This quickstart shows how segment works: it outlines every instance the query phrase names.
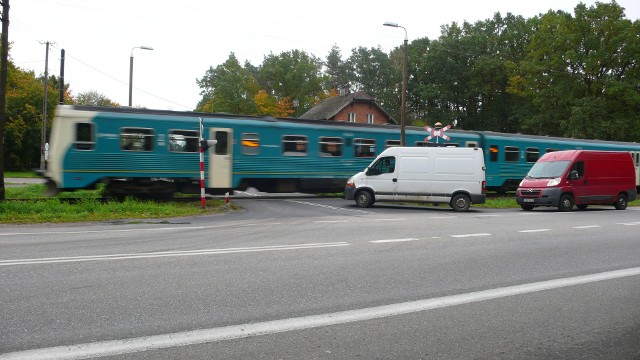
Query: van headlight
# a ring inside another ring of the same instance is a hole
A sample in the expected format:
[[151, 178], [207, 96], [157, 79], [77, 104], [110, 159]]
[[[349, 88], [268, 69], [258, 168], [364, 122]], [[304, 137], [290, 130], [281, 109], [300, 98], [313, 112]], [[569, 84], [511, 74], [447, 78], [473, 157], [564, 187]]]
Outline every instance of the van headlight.
[[551, 179], [547, 184], [548, 187], [551, 187], [559, 185], [561, 181], [561, 178], [553, 178], [555, 179]]
[[347, 180], [346, 186], [353, 187], [354, 185], [354, 179], [355, 178], [351, 177]]

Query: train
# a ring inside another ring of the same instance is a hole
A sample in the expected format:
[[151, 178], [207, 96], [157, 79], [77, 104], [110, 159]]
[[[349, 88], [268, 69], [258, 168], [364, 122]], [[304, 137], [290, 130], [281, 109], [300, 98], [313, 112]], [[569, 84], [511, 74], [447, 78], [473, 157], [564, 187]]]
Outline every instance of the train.
[[[102, 183], [110, 195], [117, 197], [133, 196], [155, 198], [172, 198], [175, 193], [200, 194], [200, 122], [203, 128], [202, 138], [217, 141], [204, 155], [205, 176], [204, 187], [207, 194], [222, 194], [251, 188], [270, 193], [296, 192], [311, 193], [342, 192], [349, 177], [367, 167], [374, 158], [386, 148], [401, 145], [399, 126], [285, 118], [246, 116], [227, 114], [90, 106], [58, 105], [52, 125], [46, 167], [40, 174], [47, 180], [47, 194], [93, 188]], [[516, 188], [533, 164], [546, 152], [571, 149], [628, 151], [634, 159], [638, 186], [640, 186], [640, 144], [636, 143], [579, 139], [454, 129], [447, 130], [445, 136], [428, 140], [425, 128], [406, 126], [405, 146], [450, 146], [483, 148], [485, 156], [487, 190], [502, 193]]]

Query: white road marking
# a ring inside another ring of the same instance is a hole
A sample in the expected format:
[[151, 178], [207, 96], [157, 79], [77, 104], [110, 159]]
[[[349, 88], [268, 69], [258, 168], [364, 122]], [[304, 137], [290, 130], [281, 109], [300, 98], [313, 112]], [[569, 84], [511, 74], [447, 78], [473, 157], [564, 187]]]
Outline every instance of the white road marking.
[[576, 226], [572, 228], [577, 229], [586, 229], [595, 228], [599, 228], [602, 226], [598, 225], [587, 225], [585, 226]]
[[521, 230], [517, 232], [524, 233], [529, 233], [542, 232], [551, 231], [551, 229], [532, 229], [528, 230]]
[[311, 221], [314, 223], [346, 223], [349, 221], [345, 220], [319, 220], [315, 221]]
[[477, 237], [486, 236], [491, 236], [491, 234], [487, 233], [476, 233], [474, 234], [468, 234], [452, 235], [449, 236], [456, 238]]
[[207, 343], [322, 327], [377, 319], [485, 301], [598, 282], [640, 275], [640, 267], [619, 270], [504, 287], [468, 293], [353, 310], [342, 311], [332, 313], [254, 323], [165, 334], [118, 340], [114, 340], [62, 346], [8, 353], [0, 356], [0, 360], [49, 360], [80, 359], [128, 354], [145, 351]]
[[421, 239], [413, 238], [405, 238], [403, 239], [393, 239], [381, 240], [377, 240], [369, 241], [372, 243], [384, 243], [401, 242], [416, 241]]
[[631, 226], [640, 225], [640, 222], [632, 222], [628, 223], [617, 223], [617, 225]]
[[[149, 231], [162, 231], [185, 230], [196, 230], [210, 228], [221, 227], [219, 226], [208, 227], [206, 226], [188, 226], [186, 227], [174, 227], [152, 228], [119, 229], [97, 230], [71, 231], [47, 232], [47, 235], [67, 235], [80, 234], [97, 233], [122, 232]], [[21, 236], [38, 235], [42, 235], [44, 232], [24, 232], [20, 233], [16, 232], [17, 233], [1, 233], [0, 236]]]
[[332, 206], [328, 205], [309, 202], [305, 201], [291, 200], [286, 200], [287, 202], [291, 202], [300, 204], [313, 206], [325, 208], [333, 210], [339, 210], [351, 212], [371, 213], [372, 212], [362, 210], [345, 208]]
[[276, 251], [292, 250], [329, 247], [349, 246], [351, 244], [344, 242], [334, 242], [330, 243], [316, 243], [285, 245], [264, 246], [256, 247], [232, 248], [173, 251], [143, 253], [117, 254], [105, 255], [83, 256], [48, 258], [0, 260], [0, 266], [32, 265], [37, 264], [67, 263], [76, 262], [119, 260], [166, 257], [194, 256], [201, 255], [215, 255], [233, 253]]

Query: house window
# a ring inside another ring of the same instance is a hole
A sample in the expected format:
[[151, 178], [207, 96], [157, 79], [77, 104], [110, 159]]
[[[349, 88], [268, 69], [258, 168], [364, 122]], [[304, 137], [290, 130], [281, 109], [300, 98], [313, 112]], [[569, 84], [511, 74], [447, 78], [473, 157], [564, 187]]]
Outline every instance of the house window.
[[375, 157], [375, 139], [369, 139], [356, 138], [354, 141], [354, 157]]
[[349, 113], [348, 116], [348, 122], [356, 122], [356, 113]]
[[343, 143], [342, 138], [338, 137], [320, 137], [320, 143], [319, 141], [320, 149], [320, 156], [342, 156], [342, 149]]
[[199, 152], [199, 135], [197, 131], [185, 130], [171, 130], [168, 137], [169, 141], [168, 143], [170, 152]]
[[367, 123], [369, 124], [373, 124], [374, 122], [374, 114], [367, 114]]
[[255, 133], [243, 133], [241, 139], [242, 150], [242, 154], [247, 155], [258, 155], [260, 152], [260, 139], [259, 134]]
[[306, 136], [298, 135], [285, 135], [282, 139], [282, 150], [284, 155], [289, 156], [305, 156], [307, 153], [307, 145], [308, 141]]
[[76, 138], [74, 143], [74, 147], [79, 150], [92, 150], [95, 148], [94, 129], [94, 124], [90, 123], [76, 123]]
[[121, 130], [120, 139], [121, 149], [125, 151], [131, 151], [148, 152], [153, 150], [153, 146], [154, 134], [153, 129], [143, 128], [122, 128]]

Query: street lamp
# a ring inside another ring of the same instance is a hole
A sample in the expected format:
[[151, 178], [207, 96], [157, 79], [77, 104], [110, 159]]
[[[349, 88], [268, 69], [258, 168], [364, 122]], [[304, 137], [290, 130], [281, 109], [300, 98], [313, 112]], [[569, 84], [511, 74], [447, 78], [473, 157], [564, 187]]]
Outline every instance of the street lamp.
[[406, 28], [405, 28], [397, 23], [391, 22], [386, 22], [382, 25], [386, 26], [398, 28], [402, 28], [405, 32], [404, 44], [403, 49], [403, 79], [402, 84], [401, 117], [401, 146], [405, 146], [405, 126], [406, 106], [406, 102], [408, 75], [407, 66], [408, 68], [408, 38]]
[[132, 48], [130, 56], [130, 64], [129, 85], [129, 99], [128, 104], [130, 108], [132, 105], [132, 89], [133, 69], [133, 52], [135, 49], [150, 50], [155, 50], [151, 47], [147, 46], [139, 46]]

